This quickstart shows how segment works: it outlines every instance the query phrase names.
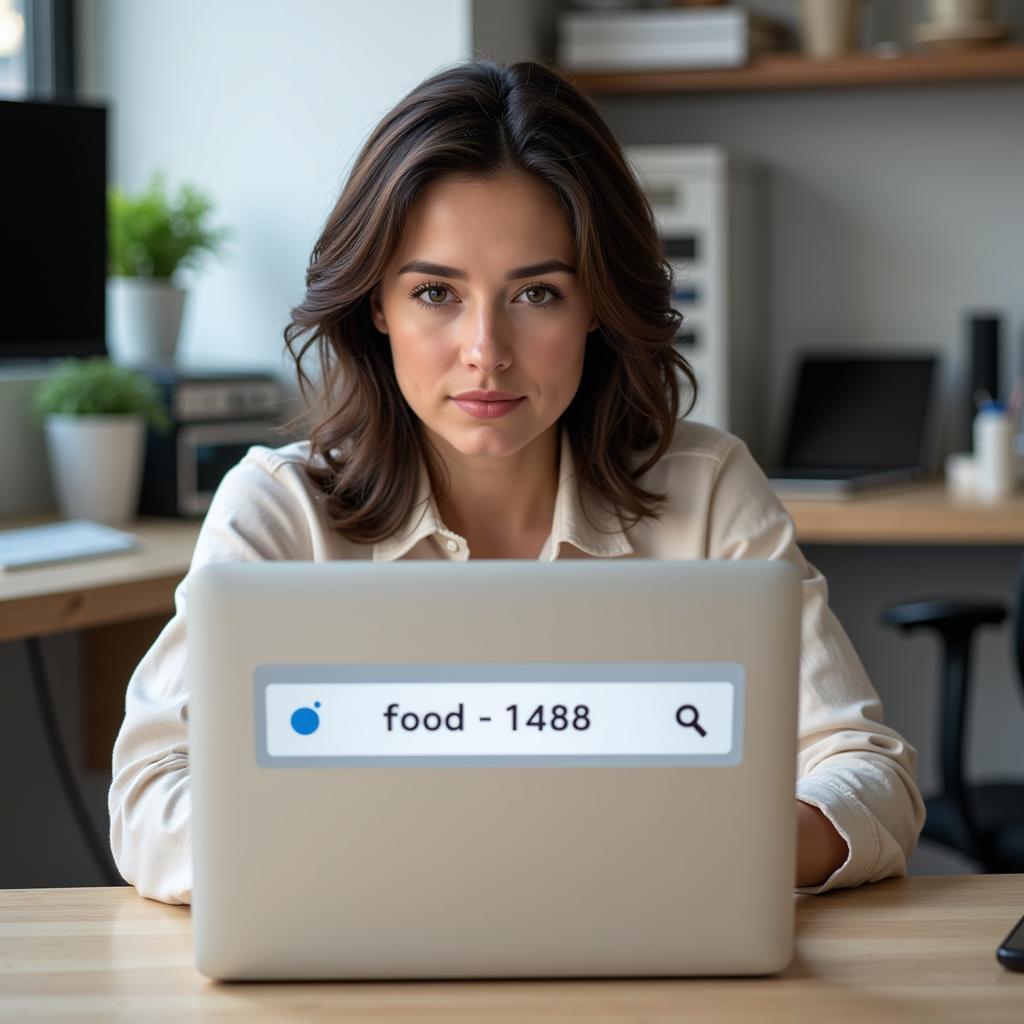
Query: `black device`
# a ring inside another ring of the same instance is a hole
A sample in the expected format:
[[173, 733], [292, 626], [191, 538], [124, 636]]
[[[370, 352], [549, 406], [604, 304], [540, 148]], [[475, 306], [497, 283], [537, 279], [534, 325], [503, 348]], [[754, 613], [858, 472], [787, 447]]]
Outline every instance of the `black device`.
[[968, 405], [966, 426], [967, 432], [967, 450], [973, 450], [973, 422], [977, 409], [975, 395], [980, 390], [985, 392], [993, 399], [1000, 399], [1000, 347], [1001, 317], [995, 313], [976, 313], [968, 316], [970, 351], [970, 386], [967, 398]]
[[105, 353], [105, 286], [107, 271], [106, 189], [107, 185], [107, 115], [105, 107], [43, 101], [0, 101], [0, 133], [4, 154], [0, 162], [0, 219], [3, 243], [0, 247], [0, 358], [37, 359]]
[[221, 371], [162, 366], [143, 370], [157, 386], [172, 424], [164, 433], [152, 429], [148, 432], [139, 512], [144, 515], [179, 517], [201, 516], [206, 512], [216, 489], [227, 470], [239, 462], [251, 445], [281, 446], [287, 439], [273, 429], [280, 418], [281, 390], [274, 376], [261, 372]]
[[997, 949], [997, 959], [1003, 966], [1016, 971], [1024, 971], [1024, 916], [1003, 941]]
[[935, 440], [934, 393], [939, 358], [931, 354], [895, 356], [823, 353], [803, 355], [799, 362], [786, 437], [779, 464], [766, 472], [777, 492], [792, 497], [842, 497], [866, 487], [911, 480], [928, 472]]

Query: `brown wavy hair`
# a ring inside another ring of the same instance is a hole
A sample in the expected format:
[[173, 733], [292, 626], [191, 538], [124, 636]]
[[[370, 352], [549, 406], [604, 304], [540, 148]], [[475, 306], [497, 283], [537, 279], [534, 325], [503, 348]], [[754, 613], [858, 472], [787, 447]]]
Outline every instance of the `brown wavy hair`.
[[[614, 510], [629, 526], [658, 513], [665, 496], [641, 488], [636, 479], [660, 459], [670, 442], [680, 410], [680, 371], [692, 394], [684, 416], [696, 402], [697, 380], [690, 366], [673, 345], [682, 317], [671, 305], [672, 277], [648, 202], [613, 135], [589, 99], [565, 75], [543, 62], [500, 63], [480, 58], [444, 68], [413, 89], [381, 120], [362, 148], [310, 257], [304, 301], [293, 309], [283, 336], [311, 415], [309, 476], [326, 498], [330, 526], [356, 542], [374, 543], [394, 534], [414, 508], [420, 460], [424, 459], [436, 494], [448, 486], [440, 460], [398, 387], [388, 340], [372, 323], [368, 299], [399, 246], [406, 218], [425, 185], [443, 176], [491, 178], [511, 171], [526, 172], [546, 183], [565, 211], [575, 238], [578, 280], [600, 326], [588, 335], [580, 387], [561, 419], [572, 445], [581, 498]], [[313, 350], [318, 370], [311, 377], [303, 359]]]

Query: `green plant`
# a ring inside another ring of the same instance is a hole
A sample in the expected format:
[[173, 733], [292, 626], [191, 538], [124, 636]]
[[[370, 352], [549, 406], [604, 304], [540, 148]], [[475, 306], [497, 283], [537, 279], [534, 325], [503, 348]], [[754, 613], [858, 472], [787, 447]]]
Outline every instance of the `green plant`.
[[116, 365], [104, 357], [97, 356], [84, 359], [67, 359], [60, 364], [54, 374], [41, 384], [34, 394], [34, 408], [38, 416], [57, 414], [81, 416], [92, 415], [141, 415], [154, 429], [165, 430], [169, 425], [169, 419], [154, 383], [142, 374]]
[[108, 189], [108, 226], [109, 272], [114, 276], [168, 278], [180, 267], [196, 266], [204, 254], [216, 255], [230, 236], [229, 228], [212, 228], [209, 223], [214, 204], [207, 195], [191, 184], [182, 183], [175, 198], [168, 195], [165, 173], [156, 170], [145, 190], [133, 197], [116, 185]]

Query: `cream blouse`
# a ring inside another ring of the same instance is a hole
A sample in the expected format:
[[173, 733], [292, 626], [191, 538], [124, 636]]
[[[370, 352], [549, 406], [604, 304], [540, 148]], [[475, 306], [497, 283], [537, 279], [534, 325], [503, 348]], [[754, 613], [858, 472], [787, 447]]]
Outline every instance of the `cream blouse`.
[[[589, 508], [593, 524], [582, 513], [569, 440], [562, 431], [558, 484], [552, 529], [538, 559], [609, 557], [676, 559], [787, 558], [799, 568], [803, 581], [802, 641], [796, 798], [821, 809], [850, 847], [846, 860], [822, 885], [795, 890], [811, 894], [904, 874], [924, 820], [924, 806], [915, 781], [916, 750], [882, 721], [881, 702], [848, 638], [828, 606], [827, 581], [799, 552], [791, 519], [742, 440], [710, 426], [680, 420], [668, 452], [639, 481], [646, 488], [669, 496], [660, 517], [626, 529], [616, 516]], [[308, 441], [277, 448], [253, 447], [222, 480], [201, 529], [189, 571], [175, 591], [175, 614], [137, 667], [127, 687], [125, 717], [113, 750], [113, 776], [109, 794], [112, 851], [120, 872], [142, 895], [171, 903], [190, 903], [192, 886], [188, 714], [189, 682], [186, 672], [185, 642], [190, 576], [201, 564], [218, 561], [273, 559], [325, 561], [335, 559], [470, 558], [467, 541], [442, 524], [424, 466], [420, 468], [418, 500], [408, 520], [392, 537], [372, 545], [354, 543], [328, 528], [323, 502], [302, 471], [309, 454]]]

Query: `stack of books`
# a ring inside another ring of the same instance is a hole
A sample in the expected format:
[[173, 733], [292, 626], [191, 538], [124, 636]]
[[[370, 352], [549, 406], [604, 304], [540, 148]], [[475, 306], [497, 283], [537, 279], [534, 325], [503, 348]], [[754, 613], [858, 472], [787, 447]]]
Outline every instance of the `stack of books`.
[[784, 48], [788, 33], [787, 26], [737, 6], [715, 6], [704, 8], [673, 8], [569, 11], [560, 15], [558, 23], [558, 61], [565, 69], [580, 71], [674, 70], [740, 67], [747, 64], [754, 53]]

